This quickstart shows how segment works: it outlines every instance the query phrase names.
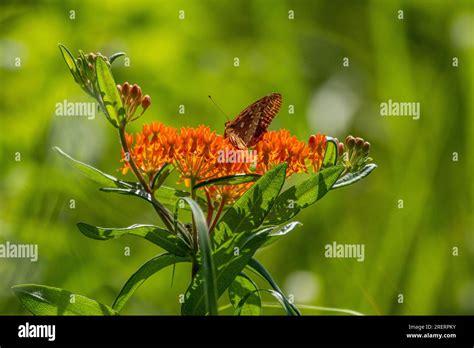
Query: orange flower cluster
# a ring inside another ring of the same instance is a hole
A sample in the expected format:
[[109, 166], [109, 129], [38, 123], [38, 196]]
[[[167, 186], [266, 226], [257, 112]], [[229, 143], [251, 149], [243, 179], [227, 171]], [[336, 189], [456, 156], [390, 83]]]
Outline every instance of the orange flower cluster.
[[[311, 136], [307, 145], [285, 130], [267, 132], [257, 144], [253, 150], [238, 150], [233, 147], [228, 140], [212, 131], [206, 126], [202, 125], [196, 128], [184, 127], [179, 130], [164, 125], [158, 122], [143, 125], [143, 131], [134, 136], [127, 134], [126, 138], [130, 151], [130, 155], [144, 175], [148, 176], [150, 182], [165, 164], [172, 164], [180, 174], [180, 179], [189, 187], [206, 180], [232, 175], [253, 173], [263, 175], [274, 166], [284, 162], [288, 162], [287, 176], [297, 173], [308, 172], [308, 167], [316, 172], [320, 169], [326, 145], [326, 136], [318, 134]], [[253, 183], [235, 185], [216, 185], [206, 187], [206, 194], [215, 201], [231, 203], [240, 197]], [[255, 157], [253, 162], [247, 161], [222, 160], [222, 153], [239, 152], [239, 151], [252, 152]], [[129, 163], [125, 160], [125, 155], [122, 151], [123, 162], [122, 173], [126, 174], [130, 167]]]

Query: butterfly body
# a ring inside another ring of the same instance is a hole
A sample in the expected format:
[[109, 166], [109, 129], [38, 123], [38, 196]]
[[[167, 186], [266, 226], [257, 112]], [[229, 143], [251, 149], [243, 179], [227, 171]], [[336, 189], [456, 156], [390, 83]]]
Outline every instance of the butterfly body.
[[258, 142], [266, 132], [270, 124], [280, 109], [282, 101], [282, 96], [278, 93], [273, 93], [258, 100], [243, 110], [234, 120], [226, 122], [225, 125], [224, 137], [229, 139], [229, 140], [233, 146], [239, 149], [246, 149], [253, 146], [258, 143]]

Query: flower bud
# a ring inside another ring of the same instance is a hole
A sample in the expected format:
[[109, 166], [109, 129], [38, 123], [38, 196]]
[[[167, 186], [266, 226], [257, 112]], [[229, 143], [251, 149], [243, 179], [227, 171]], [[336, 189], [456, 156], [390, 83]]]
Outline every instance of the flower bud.
[[346, 137], [346, 144], [349, 150], [352, 149], [355, 145], [355, 138], [352, 136], [350, 135]]
[[144, 109], [142, 110], [145, 110], [150, 106], [151, 102], [151, 97], [149, 95], [145, 95], [142, 99], [141, 104], [142, 108]]
[[365, 141], [362, 148], [363, 149], [363, 153], [366, 154], [368, 154], [370, 150], [370, 143], [366, 141]]
[[130, 91], [130, 86], [128, 82], [124, 82], [122, 86], [121, 92], [124, 97], [128, 96], [128, 95]]
[[338, 155], [339, 157], [343, 155], [344, 151], [344, 143], [338, 142]]
[[139, 88], [137, 84], [135, 84], [132, 87], [131, 91], [130, 89], [130, 97], [131, 95], [132, 99], [135, 99], [138, 95], [138, 90], [140, 87]]
[[357, 149], [361, 149], [364, 143], [364, 139], [363, 139], [359, 137], [358, 137], [356, 138], [355, 139], [355, 144]]
[[120, 94], [121, 92], [122, 94], [122, 86], [120, 84], [116, 84], [118, 85], [116, 86]]
[[310, 148], [314, 148], [316, 146], [317, 142], [316, 136], [315, 135], [311, 135], [308, 141], [308, 144]]

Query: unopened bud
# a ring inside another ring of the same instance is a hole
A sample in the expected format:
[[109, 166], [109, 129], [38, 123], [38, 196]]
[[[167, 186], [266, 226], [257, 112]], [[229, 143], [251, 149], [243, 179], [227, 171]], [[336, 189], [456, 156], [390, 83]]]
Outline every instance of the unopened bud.
[[344, 143], [338, 142], [338, 155], [339, 157], [343, 155], [344, 151]]
[[316, 146], [317, 140], [315, 135], [311, 135], [308, 141], [308, 144], [310, 148], [314, 148]]
[[142, 108], [145, 110], [151, 105], [151, 97], [149, 95], [145, 95], [142, 99], [141, 104]]
[[370, 150], [370, 143], [366, 141], [365, 141], [362, 148], [363, 149], [363, 153], [366, 154], [368, 154]]
[[128, 82], [124, 82], [122, 86], [121, 92], [124, 97], [128, 96], [128, 95], [130, 91], [130, 86]]
[[363, 139], [359, 137], [358, 137], [356, 138], [355, 139], [356, 148], [358, 149], [361, 149], [364, 143], [364, 139]]
[[352, 149], [354, 147], [356, 142], [354, 137], [350, 135], [346, 137], [346, 144], [348, 148], [348, 149]]
[[136, 84], [135, 83], [132, 87], [132, 89], [130, 91], [130, 95], [134, 100], [137, 97], [138, 93], [138, 88], [141, 88]]

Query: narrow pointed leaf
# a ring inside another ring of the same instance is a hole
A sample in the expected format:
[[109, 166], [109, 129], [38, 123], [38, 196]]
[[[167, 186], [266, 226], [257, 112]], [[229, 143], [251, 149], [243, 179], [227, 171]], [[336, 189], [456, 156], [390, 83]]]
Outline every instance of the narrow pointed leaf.
[[119, 315], [116, 311], [109, 307], [96, 301], [80, 295], [72, 293], [64, 289], [34, 284], [24, 284], [11, 287], [14, 293], [22, 303], [32, 314], [37, 315], [65, 316], [69, 315], [80, 316], [84, 315], [89, 316], [98, 316]]
[[137, 289], [150, 277], [164, 268], [173, 264], [183, 262], [189, 262], [190, 258], [186, 257], [182, 257], [167, 253], [165, 253], [154, 257], [141, 266], [128, 280], [122, 288], [113, 305], [114, 310], [118, 311], [122, 310], [124, 306]]
[[75, 159], [66, 153], [58, 147], [54, 146], [53, 149], [57, 151], [60, 155], [67, 159], [69, 164], [75, 168], [82, 171], [80, 172], [90, 179], [102, 185], [106, 186], [113, 185], [117, 187], [129, 187], [130, 185], [124, 182], [119, 180], [111, 175], [107, 174], [92, 166], [79, 161]]
[[302, 225], [302, 223], [298, 221], [294, 221], [285, 225], [278, 227], [275, 228], [269, 235], [266, 242], [265, 241], [264, 246], [268, 246], [274, 243], [280, 239], [282, 237], [288, 234], [292, 231], [297, 227]]
[[122, 56], [124, 56], [127, 54], [124, 52], [118, 52], [112, 55], [108, 58], [111, 65], [117, 58], [118, 58]]
[[365, 167], [358, 171], [354, 173], [349, 173], [345, 175], [341, 178], [337, 180], [337, 181], [332, 187], [332, 189], [340, 188], [346, 186], [350, 185], [362, 179], [370, 174], [377, 166], [376, 164], [370, 163], [372, 164], [367, 164]]
[[141, 237], [161, 247], [169, 252], [180, 256], [184, 256], [190, 254], [190, 249], [183, 240], [172, 233], [159, 227], [151, 225], [134, 225], [124, 228], [107, 228], [94, 226], [83, 223], [78, 223], [77, 226], [82, 234], [90, 238], [101, 240], [105, 240], [117, 238], [127, 235], [131, 235]]
[[78, 68], [76, 64], [76, 60], [67, 47], [61, 44], [57, 44], [60, 50], [62, 56], [72, 75], [77, 83], [82, 83], [79, 73]]
[[125, 115], [125, 111], [113, 76], [104, 58], [98, 56], [96, 60], [96, 70], [98, 87], [100, 91], [102, 101], [106, 112], [113, 125], [117, 127], [121, 124]]
[[[203, 212], [195, 201], [188, 197], [185, 197], [181, 199], [186, 202], [191, 208], [193, 214], [195, 227], [198, 235], [199, 251], [201, 262], [200, 269], [198, 273], [203, 282], [204, 296], [206, 312], [212, 315], [218, 315], [218, 310], [217, 301], [218, 297], [217, 293], [216, 276], [216, 271], [212, 251], [211, 241], [209, 235], [209, 229], [207, 225], [206, 218]], [[179, 204], [177, 204], [176, 211], [178, 210]], [[175, 213], [175, 218], [177, 217]]]
[[233, 175], [216, 178], [201, 182], [195, 185], [193, 189], [198, 189], [206, 186], [213, 185], [234, 185], [246, 183], [255, 181], [262, 176], [261, 175], [255, 174], [236, 174], [238, 175]]
[[262, 264], [253, 258], [248, 261], [248, 267], [259, 275], [268, 282], [271, 287], [282, 296], [286, 308], [291, 308], [291, 312], [295, 315], [301, 315], [301, 314], [294, 304], [290, 303], [282, 291], [273, 279], [270, 274]]

